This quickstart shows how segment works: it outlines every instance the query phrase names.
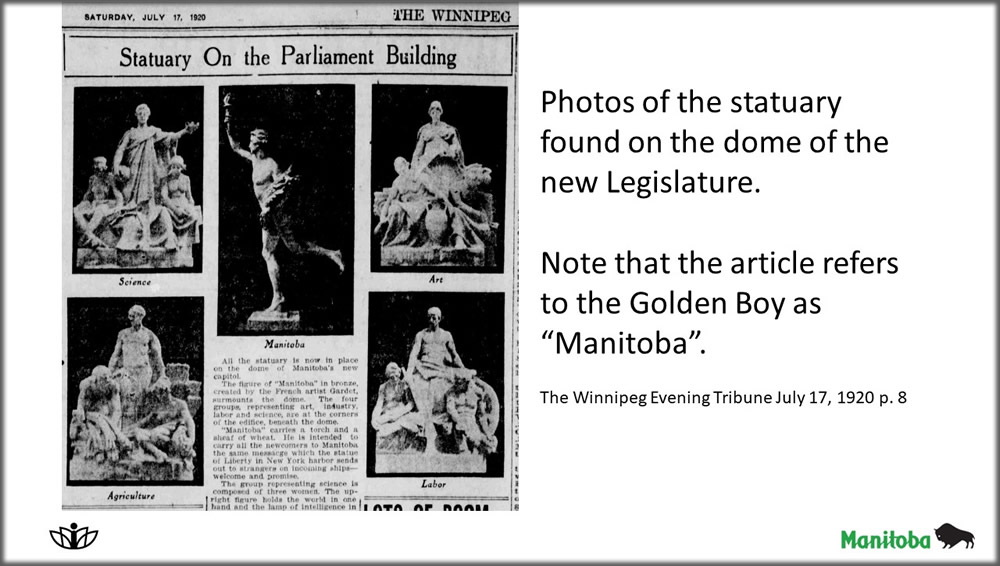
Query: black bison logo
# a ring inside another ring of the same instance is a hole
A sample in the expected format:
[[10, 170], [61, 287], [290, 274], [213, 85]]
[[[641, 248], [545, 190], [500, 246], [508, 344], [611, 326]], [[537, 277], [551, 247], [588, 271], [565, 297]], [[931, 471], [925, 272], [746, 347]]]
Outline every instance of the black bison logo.
[[949, 548], [954, 547], [957, 543], [965, 541], [967, 548], [974, 547], [974, 537], [972, 533], [961, 530], [948, 523], [946, 523], [934, 530], [938, 540], [944, 543], [944, 548]]

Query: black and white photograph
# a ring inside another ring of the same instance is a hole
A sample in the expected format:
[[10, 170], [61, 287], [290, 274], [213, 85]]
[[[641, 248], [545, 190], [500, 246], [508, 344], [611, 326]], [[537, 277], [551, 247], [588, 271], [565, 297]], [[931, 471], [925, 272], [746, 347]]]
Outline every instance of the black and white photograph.
[[204, 300], [199, 297], [134, 297], [126, 298], [67, 298], [67, 485], [203, 485]]
[[372, 129], [371, 172], [372, 202], [371, 271], [502, 273], [504, 264], [504, 252], [507, 144], [507, 87], [456, 85], [391, 85], [377, 84], [372, 87]]
[[353, 85], [299, 85], [291, 86], [237, 86], [220, 88], [219, 177], [220, 225], [218, 327], [219, 335], [348, 335], [353, 333], [354, 151], [355, 94]]
[[367, 476], [425, 476], [430, 475], [503, 477], [504, 367], [504, 293], [418, 293], [370, 293], [369, 298], [369, 326]]
[[73, 94], [73, 118], [72, 225], [73, 273], [109, 273], [202, 272], [203, 173], [203, 87], [76, 87]]

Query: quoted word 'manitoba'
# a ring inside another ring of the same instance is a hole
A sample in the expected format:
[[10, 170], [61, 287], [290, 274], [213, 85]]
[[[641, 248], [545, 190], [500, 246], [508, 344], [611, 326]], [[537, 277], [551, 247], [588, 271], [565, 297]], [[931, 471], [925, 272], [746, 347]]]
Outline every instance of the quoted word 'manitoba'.
[[543, 339], [554, 340], [557, 354], [586, 354], [595, 355], [616, 354], [647, 355], [686, 354], [689, 341], [700, 338], [701, 331], [691, 331], [688, 337], [680, 336], [670, 337], [658, 330], [651, 336], [636, 335], [631, 332], [619, 331], [617, 335], [599, 336], [590, 336], [577, 332], [567, 333], [551, 330], [543, 332]]

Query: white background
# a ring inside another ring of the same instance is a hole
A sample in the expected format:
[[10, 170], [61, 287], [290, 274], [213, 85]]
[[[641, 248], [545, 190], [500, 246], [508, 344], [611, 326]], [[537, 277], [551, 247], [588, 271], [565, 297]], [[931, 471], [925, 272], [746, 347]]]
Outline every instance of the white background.
[[[477, 516], [392, 514], [61, 512], [60, 323], [60, 171], [60, 8], [5, 6], [4, 309], [5, 559], [68, 559], [49, 540], [47, 530], [73, 521], [101, 530], [99, 542], [73, 559], [389, 559], [675, 559], [992, 560], [995, 556], [995, 233], [995, 8], [991, 6], [719, 5], [521, 6], [519, 110], [521, 512]], [[899, 274], [891, 276], [542, 277], [541, 250], [610, 255], [628, 249], [645, 256], [691, 251], [723, 257], [795, 250], [814, 257], [851, 254], [898, 257]], [[682, 156], [541, 156], [538, 137], [546, 126], [565, 134], [613, 131], [664, 135], [681, 128], [722, 137], [732, 130], [804, 136], [857, 129], [891, 139], [886, 155]], [[837, 119], [822, 115], [542, 115], [541, 90], [562, 88], [569, 93], [646, 96], [669, 88], [724, 96], [748, 92], [843, 96]], [[822, 297], [823, 313], [811, 316], [684, 316], [552, 317], [538, 312], [540, 293], [571, 295], [589, 288], [606, 295], [693, 289], [699, 294], [731, 297], [738, 289], [765, 295]], [[542, 406], [539, 390], [615, 392], [740, 390], [758, 392], [858, 389], [908, 394], [908, 404], [888, 407], [656, 407]], [[668, 172], [674, 169], [753, 176], [757, 195], [623, 197], [540, 194], [541, 175]], [[548, 329], [600, 334], [703, 331], [687, 356], [557, 357], [541, 333]], [[944, 521], [978, 534], [975, 549], [912, 551], [841, 551], [840, 530], [930, 533]]]

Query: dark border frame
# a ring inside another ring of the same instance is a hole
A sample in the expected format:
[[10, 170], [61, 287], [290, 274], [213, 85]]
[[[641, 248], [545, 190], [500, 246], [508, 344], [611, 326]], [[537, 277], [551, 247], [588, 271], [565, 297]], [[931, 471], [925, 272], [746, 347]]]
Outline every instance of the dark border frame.
[[[69, 416], [74, 407], [74, 397], [70, 393], [79, 390], [79, 385], [71, 382], [76, 376], [86, 373], [87, 367], [75, 367], [70, 351], [79, 356], [80, 346], [73, 346], [73, 336], [68, 335], [72, 326], [80, 333], [91, 328], [91, 322], [67, 320], [67, 352], [65, 386], [67, 394], [64, 427], [66, 434], [65, 470], [64, 485], [68, 487], [87, 486], [102, 486], [121, 489], [150, 486], [196, 487], [204, 486], [206, 456], [205, 449], [206, 372], [205, 349], [205, 297], [185, 297], [171, 296], [137, 297], [126, 296], [122, 297], [67, 297], [67, 318], [72, 317], [74, 309], [82, 310], [101, 306], [97, 303], [117, 303], [120, 308], [116, 316], [109, 313], [104, 321], [105, 325], [121, 326], [120, 330], [126, 328], [128, 322], [120, 315], [129, 303], [143, 304], [147, 311], [146, 322], [153, 321], [152, 327], [146, 326], [164, 343], [164, 329], [156, 329], [156, 310], [162, 305], [190, 303], [196, 305], [196, 311], [174, 311], [174, 316], [178, 312], [190, 313], [194, 325], [200, 326], [200, 343], [196, 344], [197, 354], [188, 357], [195, 357], [200, 363], [200, 367], [192, 367], [202, 385], [202, 404], [197, 414], [191, 414], [196, 426], [194, 447], [195, 451], [193, 477], [191, 481], [175, 481], [79, 480], [70, 478], [70, 467], [72, 444], [68, 436]], [[170, 363], [170, 350], [164, 352], [164, 363]], [[109, 336], [103, 336], [101, 342], [110, 343]], [[171, 315], [160, 312], [160, 318]], [[111, 358], [107, 351], [103, 351], [104, 356]], [[95, 359], [104, 359], [94, 354]]]
[[[93, 268], [78, 265], [76, 258], [78, 252], [82, 249], [79, 245], [75, 221], [71, 214], [72, 225], [66, 230], [65, 236], [70, 238], [71, 254], [71, 272], [75, 275], [109, 275], [116, 276], [138, 274], [199, 274], [203, 273], [204, 250], [206, 243], [204, 239], [204, 223], [198, 226], [200, 242], [192, 246], [192, 265], [188, 267], [136, 268], [121, 267]], [[197, 106], [204, 107], [205, 86], [135, 86], [119, 85], [113, 86], [94, 87], [90, 86], [74, 87], [73, 92], [74, 131], [73, 136], [73, 180], [76, 181], [85, 165], [77, 160], [85, 160], [82, 149], [78, 144], [83, 141], [80, 130], [83, 126], [74, 119], [81, 111], [86, 113], [87, 109], [78, 107], [82, 97], [102, 99], [101, 93], [112, 94], [116, 91], [139, 91], [144, 90], [165, 92], [171, 89], [185, 90], [191, 93], [198, 92]], [[200, 147], [196, 153], [197, 171], [188, 170], [187, 175], [196, 174], [192, 179], [192, 186], [197, 181], [196, 190], [192, 190], [196, 205], [202, 209], [203, 222], [206, 215], [205, 206], [206, 173], [205, 169], [206, 151], [203, 129], [195, 133], [196, 141], [186, 141], [187, 144], [197, 143]], [[109, 169], [114, 155], [113, 149], [109, 146], [97, 151], [108, 159]], [[204, 126], [204, 116], [200, 115], [191, 119]], [[73, 186], [74, 198], [71, 204], [74, 208], [77, 204], [75, 197], [78, 188]], [[131, 104], [121, 101], [119, 105], [125, 110]], [[155, 113], [150, 121], [156, 126]], [[155, 111], [157, 105], [155, 100], [152, 106]], [[172, 131], [168, 126], [164, 131]], [[166, 96], [162, 93], [160, 99]]]
[[[802, 5], [859, 4], [868, 3], [857, 0], [808, 0], [788, 1], [774, 0], [767, 2], [756, 2], [760, 5]], [[706, 4], [716, 6], [721, 6], [735, 4], [730, 0], [707, 0], [698, 3], [687, 0], [673, 1], [666, 1], [661, 3], [680, 5], [697, 4]], [[884, 4], [923, 5], [943, 5], [948, 3], [940, 0], [916, 0], [906, 1], [890, 0]], [[2, 340], [10, 322], [4, 315], [3, 324], [0, 328], [0, 359], [3, 358], [5, 341]], [[7, 242], [6, 234], [0, 230], [0, 265], [5, 266], [3, 260], [6, 255], [4, 246]], [[997, 121], [994, 125], [994, 140], [999, 142], [998, 132], [1000, 128], [1000, 112], [994, 112]], [[6, 155], [3, 151], [6, 141], [6, 135], [0, 138], [0, 170]], [[969, 4], [987, 4], [998, 6], [998, 0], [971, 0]], [[1000, 179], [1000, 160], [995, 160], [994, 167], [995, 179]], [[998, 9], [994, 19], [994, 30], [1000, 29], [1000, 9]], [[1000, 242], [1000, 227], [994, 223], [994, 242]], [[739, 564], [735, 562], [687, 562], [687, 564]], [[997, 308], [1000, 309], [1000, 288], [994, 288], [994, 297], [997, 301]], [[9, 517], [8, 509], [4, 506], [0, 522], [0, 526]], [[996, 73], [994, 91], [1000, 91], [1000, 73]], [[1000, 348], [995, 353], [994, 363], [996, 367], [1000, 366]], [[997, 323], [999, 313], [995, 312], [994, 332], [1000, 331], [1000, 327]], [[994, 533], [995, 540], [1000, 540], [1000, 520], [994, 522], [998, 525], [997, 533]], [[3, 464], [5, 455], [0, 450], [0, 475], [2, 475]], [[0, 528], [0, 553], [4, 547], [3, 542], [4, 530]], [[0, 211], [5, 203], [4, 193], [0, 190]], [[4, 53], [3, 43], [0, 41], [0, 60], [2, 62]], [[995, 283], [1000, 274], [1000, 264], [999, 262], [994, 277]], [[0, 316], [7, 314], [4, 305], [0, 303]], [[0, 421], [0, 438], [6, 430], [2, 421]], [[0, 9], [0, 29], [4, 23], [4, 14]], [[1000, 198], [994, 211], [996, 217], [1000, 211]], [[0, 502], [3, 502], [3, 484], [0, 482]], [[582, 4], [598, 3], [591, 0], [577, 0]], [[995, 394], [995, 402], [1000, 401], [1000, 387]], [[0, 398], [3, 398], [3, 382], [0, 380]], [[996, 413], [994, 413], [994, 429], [996, 429], [998, 421]], [[483, 564], [501, 564], [504, 562], [492, 561], [487, 561]], [[864, 562], [845, 561], [840, 563], [864, 564]], [[997, 52], [997, 41], [994, 37], [994, 53]], [[1000, 468], [1000, 452], [998, 452], [997, 467]], [[167, 564], [167, 562], [159, 561], [150, 564]], [[1000, 104], [995, 104], [995, 110], [1000, 110]], [[0, 115], [0, 126], [3, 126], [3, 117]], [[0, 294], [4, 286], [0, 279]], [[0, 90], [0, 102], [3, 98], [3, 92]], [[554, 563], [569, 563], [566, 561], [555, 561]], [[39, 564], [37, 561], [23, 564]], [[0, 562], [6, 562], [1, 555]], [[1000, 487], [1000, 483], [995, 483], [995, 487]], [[828, 561], [819, 563], [838, 563]], [[653, 3], [651, 2], [637, 2], [641, 3]], [[515, 214], [517, 209], [515, 205]]]

